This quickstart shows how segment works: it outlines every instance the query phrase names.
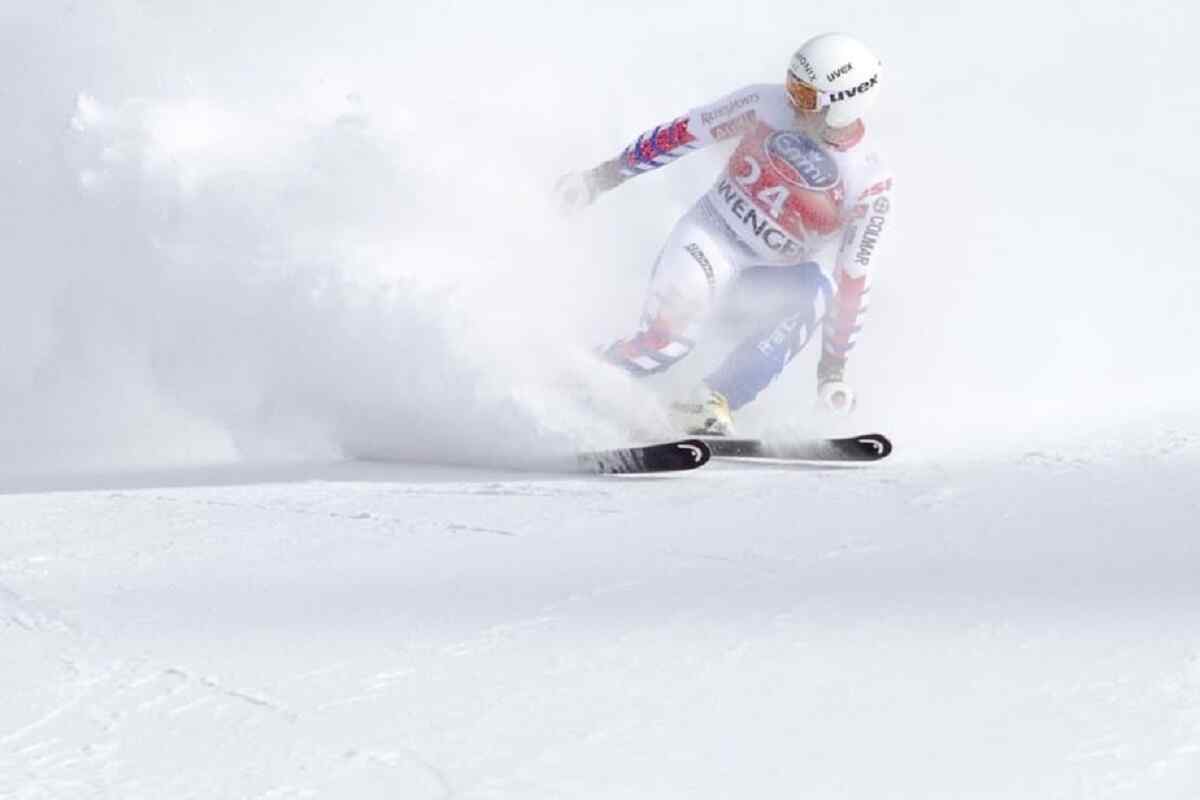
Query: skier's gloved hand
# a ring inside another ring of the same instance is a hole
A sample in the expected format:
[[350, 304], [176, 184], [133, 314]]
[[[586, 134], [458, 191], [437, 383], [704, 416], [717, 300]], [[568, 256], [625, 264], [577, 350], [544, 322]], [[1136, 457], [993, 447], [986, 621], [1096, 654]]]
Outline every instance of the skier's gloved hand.
[[557, 204], [564, 213], [573, 213], [589, 205], [602, 193], [617, 187], [629, 177], [623, 173], [618, 159], [614, 159], [589, 170], [569, 173], [561, 177], [556, 183], [554, 192]]
[[853, 412], [856, 405], [856, 395], [854, 389], [844, 379], [844, 362], [823, 357], [818, 365], [818, 409], [835, 415], [846, 416]]
[[856, 396], [853, 388], [847, 383], [843, 381], [830, 381], [819, 385], [818, 390], [818, 398], [819, 406], [825, 411], [838, 416], [845, 416], [852, 413], [856, 405]]
[[555, 202], [563, 213], [571, 214], [579, 211], [592, 203], [599, 192], [591, 171], [572, 172], [562, 176], [556, 183], [554, 189]]

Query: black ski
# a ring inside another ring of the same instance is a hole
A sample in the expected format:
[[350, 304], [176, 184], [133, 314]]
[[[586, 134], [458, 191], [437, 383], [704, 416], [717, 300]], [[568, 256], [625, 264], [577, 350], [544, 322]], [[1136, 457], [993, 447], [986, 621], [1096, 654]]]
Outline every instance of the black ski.
[[853, 437], [803, 440], [788, 442], [770, 442], [754, 439], [723, 438], [713, 437], [702, 440], [708, 445], [713, 457], [724, 458], [752, 458], [806, 461], [876, 461], [884, 458], [892, 452], [893, 446], [889, 439], [881, 434], [866, 434]]
[[581, 471], [605, 474], [621, 474], [648, 473], [689, 470], [703, 466], [712, 457], [709, 445], [698, 439], [687, 439], [677, 441], [625, 448], [580, 453], [577, 458]]

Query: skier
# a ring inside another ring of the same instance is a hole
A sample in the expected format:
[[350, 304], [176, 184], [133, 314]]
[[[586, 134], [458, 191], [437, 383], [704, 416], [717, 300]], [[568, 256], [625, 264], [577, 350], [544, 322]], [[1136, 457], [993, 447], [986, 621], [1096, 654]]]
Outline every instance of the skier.
[[587, 171], [567, 174], [555, 185], [559, 203], [568, 211], [579, 209], [623, 182], [718, 141], [741, 138], [716, 184], [677, 222], [655, 264], [637, 333], [606, 348], [606, 359], [638, 376], [663, 371], [687, 355], [713, 312], [733, 307], [753, 309], [758, 326], [696, 390], [691, 402], [673, 405], [689, 434], [732, 435], [732, 412], [754, 400], [821, 326], [824, 347], [817, 369], [818, 405], [835, 413], [848, 414], [855, 406], [855, 393], [844, 377], [848, 353], [854, 345], [867, 305], [871, 271], [892, 210], [892, 178], [867, 133], [862, 118], [879, 94], [881, 63], [863, 43], [843, 33], [828, 33], [807, 41], [793, 55], [785, 83], [751, 85], [642, 134], [617, 157]]

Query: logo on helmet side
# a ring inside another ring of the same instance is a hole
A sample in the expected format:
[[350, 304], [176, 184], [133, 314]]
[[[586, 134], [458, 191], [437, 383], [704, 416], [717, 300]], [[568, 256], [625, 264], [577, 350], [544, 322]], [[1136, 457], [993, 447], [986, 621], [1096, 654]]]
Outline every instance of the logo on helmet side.
[[836, 102], [846, 100], [865, 93], [878, 84], [878, 75], [876, 74], [868, 80], [853, 87], [830, 94], [830, 102]]
[[793, 131], [779, 131], [772, 134], [765, 143], [765, 150], [778, 169], [780, 158], [790, 169], [780, 170], [785, 176], [792, 172], [799, 178], [795, 182], [804, 188], [821, 191], [833, 188], [838, 184], [840, 175], [836, 161], [811, 139], [800, 133]]
[[806, 57], [803, 54], [797, 53], [794, 58], [795, 63], [797, 63], [802, 67], [809, 78], [809, 80], [815, 81], [817, 78], [817, 74]]
[[849, 72], [853, 69], [852, 63], [847, 63], [834, 71], [827, 74], [827, 80], [831, 83], [843, 75]]

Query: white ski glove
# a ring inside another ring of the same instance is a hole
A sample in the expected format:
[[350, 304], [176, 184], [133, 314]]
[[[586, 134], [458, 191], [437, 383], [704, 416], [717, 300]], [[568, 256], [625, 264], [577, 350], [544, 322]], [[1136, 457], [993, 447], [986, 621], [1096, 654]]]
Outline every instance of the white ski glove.
[[570, 214], [578, 212], [592, 203], [599, 192], [591, 171], [572, 172], [562, 176], [556, 183], [554, 189], [555, 202], [563, 213]]
[[854, 390], [844, 379], [844, 362], [839, 360], [829, 360], [822, 358], [818, 365], [817, 379], [818, 385], [818, 409], [837, 416], [847, 416], [853, 412], [856, 404], [856, 395]]
[[818, 394], [819, 406], [825, 411], [838, 416], [846, 416], [853, 412], [856, 402], [856, 398], [854, 390], [848, 383], [839, 380], [823, 382], [818, 388]]
[[589, 170], [569, 173], [561, 177], [555, 184], [554, 193], [557, 204], [564, 213], [570, 214], [576, 212], [589, 205], [602, 193], [617, 187], [629, 177], [621, 172], [618, 158], [614, 159]]

